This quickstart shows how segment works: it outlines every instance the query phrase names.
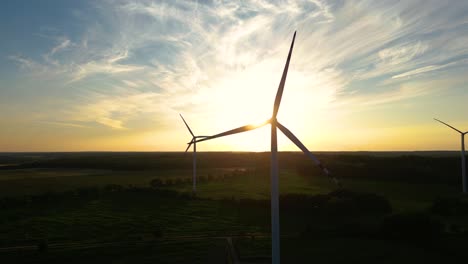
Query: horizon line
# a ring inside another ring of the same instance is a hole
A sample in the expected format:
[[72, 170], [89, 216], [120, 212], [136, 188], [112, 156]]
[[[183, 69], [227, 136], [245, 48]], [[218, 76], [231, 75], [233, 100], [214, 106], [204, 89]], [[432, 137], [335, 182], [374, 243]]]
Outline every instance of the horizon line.
[[[185, 153], [185, 151], [150, 151], [126, 150], [84, 150], [82, 151], [0, 151], [0, 154], [10, 154], [33, 153]], [[381, 153], [386, 152], [460, 152], [460, 150], [313, 150], [316, 152], [325, 152], [329, 153], [346, 152], [377, 152]], [[212, 150], [206, 151], [197, 151], [197, 153], [268, 153], [271, 151], [240, 151], [218, 150], [220, 151]], [[295, 151], [279, 151], [277, 152], [290, 153], [297, 152], [303, 153], [299, 150]]]

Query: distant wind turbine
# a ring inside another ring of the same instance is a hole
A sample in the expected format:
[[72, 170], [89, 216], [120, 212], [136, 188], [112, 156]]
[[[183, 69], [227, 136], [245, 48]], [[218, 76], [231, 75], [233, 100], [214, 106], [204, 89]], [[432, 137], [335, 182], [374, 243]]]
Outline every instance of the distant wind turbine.
[[[221, 133], [198, 140], [195, 142], [200, 142], [216, 138], [248, 131], [261, 127], [267, 124], [271, 124], [271, 211], [272, 233], [272, 264], [280, 264], [280, 236], [279, 213], [279, 190], [278, 167], [277, 144], [277, 127], [309, 157], [318, 165], [327, 176], [331, 177], [329, 170], [323, 166], [319, 160], [305, 147], [293, 133], [276, 120], [285, 84], [294, 43], [296, 35], [296, 31], [294, 34], [282, 76], [277, 92], [274, 104], [272, 117], [261, 124], [257, 125], [248, 125], [240, 127]], [[334, 178], [333, 179], [339, 186], [339, 182]]]
[[464, 132], [463, 132], [452, 126], [442, 121], [435, 118], [433, 119], [439, 122], [460, 133], [461, 137], [461, 154], [462, 174], [462, 185], [463, 193], [466, 193], [468, 188], [467, 184], [468, 184], [466, 177], [466, 166], [465, 151], [465, 147], [464, 138], [468, 131]]
[[195, 194], [196, 192], [196, 140], [199, 138], [205, 138], [208, 136], [195, 136], [185, 120], [181, 114], [179, 114], [188, 130], [192, 136], [192, 140], [189, 142], [185, 152], [187, 152], [192, 144], [193, 144], [193, 173], [192, 180], [193, 184], [192, 189], [192, 193]]

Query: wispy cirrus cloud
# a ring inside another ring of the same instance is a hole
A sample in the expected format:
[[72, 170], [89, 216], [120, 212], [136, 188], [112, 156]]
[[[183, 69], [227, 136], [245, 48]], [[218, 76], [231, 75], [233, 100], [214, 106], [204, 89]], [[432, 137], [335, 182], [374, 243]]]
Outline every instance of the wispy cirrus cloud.
[[158, 106], [161, 102], [161, 96], [158, 94], [149, 92], [147, 93], [130, 93], [123, 95], [112, 96], [108, 95], [96, 94], [90, 97], [90, 102], [83, 105], [75, 106], [70, 110], [67, 119], [68, 120], [81, 123], [97, 123], [103, 126], [118, 130], [127, 129], [126, 122], [138, 116], [143, 113], [149, 113], [154, 114], [161, 110]]
[[[466, 26], [468, 7], [467, 1], [453, 1], [449, 4], [442, 1], [342, 1], [328, 0], [264, 1], [260, 0], [244, 1], [126, 1], [90, 2], [92, 12], [74, 12], [70, 19], [82, 25], [77, 32], [67, 32], [56, 28], [48, 33], [57, 35], [50, 38], [50, 45], [36, 56], [14, 55], [9, 56], [25, 74], [63, 80], [63, 97], [72, 96], [77, 102], [52, 115], [60, 115], [60, 122], [93, 123], [103, 128], [117, 131], [138, 129], [140, 122], [152, 115], [163, 122], [173, 122], [173, 118], [161, 118], [167, 114], [182, 110], [201, 116], [208, 122], [218, 123], [219, 116], [231, 120], [239, 116], [251, 116], [270, 106], [282, 69], [292, 32], [297, 29], [298, 35], [288, 80], [291, 93], [286, 92], [284, 100], [314, 99], [301, 101], [312, 112], [324, 112], [346, 105], [345, 111], [350, 111], [349, 104], [363, 105], [370, 110], [379, 105], [387, 105], [436, 93], [438, 89], [432, 89], [434, 78], [446, 78], [444, 74], [467, 66], [468, 48], [468, 30]], [[294, 113], [298, 118], [308, 114], [301, 109]], [[460, 79], [461, 75], [451, 74], [451, 78]], [[242, 109], [232, 110], [240, 107], [238, 102], [242, 100]]]
[[70, 40], [65, 38], [65, 39], [62, 40], [57, 46], [53, 47], [49, 53], [49, 55], [53, 55], [60, 51], [65, 49], [70, 46], [73, 45]]
[[416, 75], [439, 70], [447, 68], [452, 66], [463, 65], [467, 65], [468, 63], [468, 59], [460, 59], [462, 60], [453, 61], [449, 63], [438, 65], [430, 65], [415, 69], [392, 76], [393, 79], [404, 78], [410, 77]]
[[107, 57], [103, 59], [99, 60], [95, 60], [84, 63], [78, 65], [74, 65], [72, 73], [73, 79], [70, 80], [70, 82], [75, 82], [79, 80], [93, 75], [102, 73], [103, 74], [117, 75], [121, 73], [126, 73], [138, 71], [144, 69], [144, 66], [132, 64], [120, 64], [119, 61], [126, 59], [128, 55], [127, 50], [122, 54], [117, 54], [111, 57]]

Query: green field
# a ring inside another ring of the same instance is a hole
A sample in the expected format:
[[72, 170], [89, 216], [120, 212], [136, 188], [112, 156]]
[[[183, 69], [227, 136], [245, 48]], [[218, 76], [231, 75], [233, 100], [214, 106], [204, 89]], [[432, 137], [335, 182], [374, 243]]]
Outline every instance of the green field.
[[[9, 164], [0, 168], [0, 262], [5, 263], [102, 263], [224, 263], [226, 256], [225, 239], [232, 236], [242, 261], [264, 264], [270, 254], [269, 153], [200, 153], [197, 197], [191, 196], [191, 156], [175, 153], [55, 153], [38, 155], [24, 154], [0, 154], [0, 163]], [[439, 263], [443, 260], [454, 261], [459, 257], [457, 246], [467, 242], [468, 218], [466, 197], [460, 197], [457, 168], [458, 157], [453, 155], [427, 155], [351, 153], [321, 153], [320, 157], [341, 181], [347, 192], [334, 192], [338, 188], [299, 153], [280, 153], [280, 172], [282, 251], [283, 263], [305, 263], [314, 261], [332, 263], [357, 262], [409, 263], [420, 262]], [[430, 209], [437, 197], [456, 197], [460, 201], [456, 211], [441, 215]], [[433, 232], [434, 225], [424, 222], [429, 218], [441, 227], [439, 231]], [[391, 219], [402, 214], [406, 222]], [[381, 204], [386, 200], [390, 203], [391, 211]], [[423, 215], [412, 219], [411, 214]], [[392, 230], [390, 234], [381, 230]]]

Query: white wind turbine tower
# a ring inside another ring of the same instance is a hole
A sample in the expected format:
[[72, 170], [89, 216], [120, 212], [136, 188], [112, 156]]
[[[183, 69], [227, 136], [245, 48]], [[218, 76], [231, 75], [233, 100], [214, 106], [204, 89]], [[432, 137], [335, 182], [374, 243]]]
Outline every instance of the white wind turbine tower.
[[192, 180], [193, 184], [192, 189], [192, 193], [195, 194], [196, 192], [196, 140], [199, 138], [205, 138], [208, 136], [195, 136], [185, 120], [181, 114], [179, 114], [182, 119], [188, 130], [192, 136], [192, 140], [188, 143], [188, 147], [186, 148], [185, 152], [187, 152], [192, 144], [193, 144], [193, 173]]
[[[320, 162], [299, 140], [295, 135], [277, 120], [277, 116], [285, 84], [290, 61], [295, 39], [296, 33], [295, 31], [294, 34], [281, 80], [277, 92], [274, 104], [272, 117], [260, 125], [248, 125], [244, 126], [198, 140], [195, 142], [200, 142], [216, 138], [239, 133], [255, 129], [270, 123], [271, 125], [271, 210], [272, 242], [272, 264], [280, 264], [280, 234], [279, 211], [279, 188], [277, 146], [277, 128], [293, 142], [309, 157], [318, 165], [327, 176], [331, 177], [330, 173]], [[334, 178], [332, 179], [339, 185], [338, 181]]]
[[442, 121], [435, 118], [433, 119], [439, 122], [460, 133], [461, 137], [461, 154], [462, 174], [462, 187], [463, 193], [466, 193], [468, 188], [467, 184], [468, 184], [466, 177], [466, 166], [465, 151], [465, 147], [464, 138], [468, 131], [464, 132], [463, 132], [448, 124]]

